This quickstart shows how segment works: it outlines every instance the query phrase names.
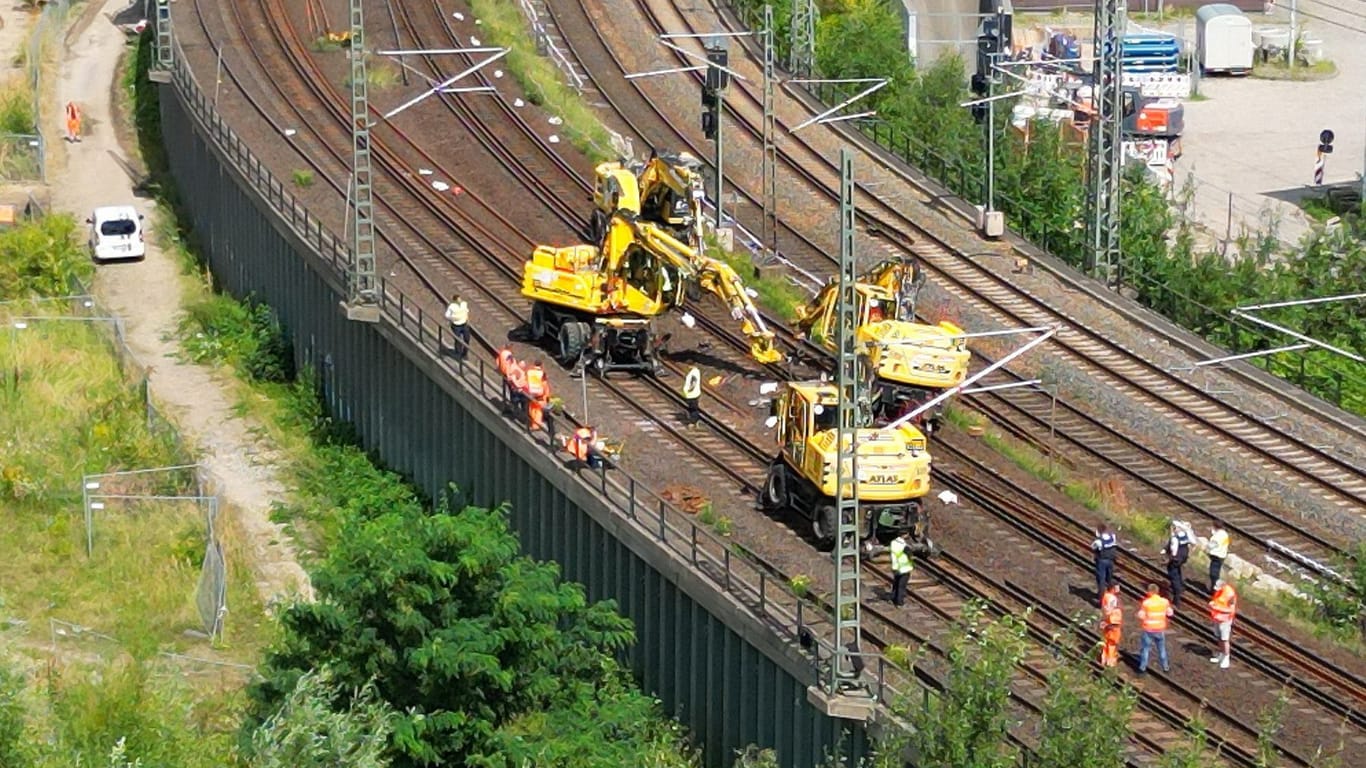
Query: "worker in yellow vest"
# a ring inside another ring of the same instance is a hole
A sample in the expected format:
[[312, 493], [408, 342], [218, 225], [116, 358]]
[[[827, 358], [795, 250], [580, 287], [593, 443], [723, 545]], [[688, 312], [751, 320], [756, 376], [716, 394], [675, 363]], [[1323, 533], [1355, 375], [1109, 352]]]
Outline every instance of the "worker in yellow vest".
[[1147, 594], [1140, 606], [1137, 616], [1142, 630], [1138, 668], [1139, 675], [1146, 673], [1151, 645], [1156, 645], [1160, 663], [1164, 672], [1169, 672], [1169, 661], [1165, 641], [1165, 634], [1173, 612], [1170, 601], [1161, 595], [1156, 584], [1149, 583], [1147, 587]]
[[1111, 581], [1101, 597], [1100, 616], [1101, 632], [1103, 641], [1100, 662], [1103, 667], [1115, 667], [1119, 659], [1119, 646], [1122, 639], [1122, 611], [1120, 603], [1118, 583]]
[[891, 571], [893, 575], [892, 594], [892, 603], [898, 607], [904, 605], [908, 582], [913, 568], [913, 564], [908, 551], [908, 544], [905, 538], [905, 534], [899, 534], [890, 544]]
[[699, 369], [694, 365], [687, 373], [682, 388], [682, 395], [686, 403], [687, 413], [685, 422], [688, 427], [695, 425], [700, 419], [701, 378]]
[[1221, 669], [1226, 669], [1230, 666], [1231, 632], [1237, 608], [1237, 594], [1232, 584], [1219, 579], [1214, 593], [1208, 605], [1213, 623], [1216, 641], [1220, 644], [1220, 652], [1210, 658], [1210, 663], [1218, 663]]
[[1210, 589], [1214, 590], [1220, 579], [1224, 562], [1228, 555], [1230, 543], [1230, 536], [1220, 521], [1216, 520], [1209, 536], [1207, 547], [1207, 553], [1209, 561], [1208, 574]]

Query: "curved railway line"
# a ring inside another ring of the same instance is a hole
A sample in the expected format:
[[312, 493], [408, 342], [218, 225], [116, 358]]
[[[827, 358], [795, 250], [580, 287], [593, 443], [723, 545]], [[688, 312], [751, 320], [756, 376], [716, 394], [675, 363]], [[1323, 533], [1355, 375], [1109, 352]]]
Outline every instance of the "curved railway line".
[[[970, 259], [958, 258], [947, 245], [866, 189], [859, 198], [860, 221], [896, 241], [891, 249], [913, 253], [962, 299], [1005, 321], [1006, 328], [1061, 323], [1070, 328], [1058, 343], [1080, 368], [1180, 423], [1197, 423], [1204, 434], [1231, 450], [1255, 457], [1270, 472], [1281, 472], [1280, 465], [1296, 468], [1292, 481], [1308, 484], [1348, 512], [1366, 510], [1366, 478], [1355, 465], [1304, 441], [1247, 420], [1211, 396], [1118, 346], [1076, 325]], [[1101, 423], [1078, 406], [1059, 400], [1066, 420], [1057, 423], [1063, 435], [1135, 480], [1185, 500], [1178, 508], [1203, 521], [1221, 516], [1236, 534], [1267, 549], [1272, 541], [1323, 563], [1344, 552], [1343, 544], [1268, 512], [1266, 507], [1215, 485], [1195, 470], [1119, 434], [1122, 429]], [[709, 156], [702, 145], [685, 132], [648, 97], [640, 81], [626, 81], [618, 76], [630, 71], [592, 20], [583, 0], [550, 3], [553, 20], [564, 30], [570, 53], [581, 62], [613, 62], [610, 82], [595, 77], [593, 87], [639, 136], [667, 136], [700, 157]], [[797, 135], [788, 134], [779, 162], [808, 189], [810, 199], [838, 202], [834, 165]], [[748, 83], [734, 79], [726, 103], [731, 124], [743, 127], [746, 141], [759, 142], [762, 102], [752, 91], [762, 72], [746, 57], [734, 57], [730, 65], [750, 77]], [[1016, 391], [974, 397], [1020, 415], [1006, 423], [1019, 423], [1026, 413], [1036, 436], [1049, 417], [1051, 398], [1038, 392]], [[807, 270], [825, 274], [834, 263], [825, 250], [801, 234], [783, 226], [784, 240], [800, 244], [786, 256]], [[637, 2], [656, 32], [700, 32], [697, 26], [684, 22], [673, 3]], [[733, 176], [730, 185], [756, 209], [762, 207], [752, 188]], [[1340, 426], [1350, 436], [1354, 427]]]
[[[403, 261], [435, 305], [455, 283], [479, 287], [479, 296], [468, 296], [480, 316], [499, 319], [498, 327], [514, 328], [522, 324], [521, 301], [515, 287], [520, 281], [520, 263], [525, 244], [514, 245], [485, 225], [490, 222], [512, 232], [522, 232], [487, 203], [478, 217], [462, 214], [448, 203], [437, 203], [418, 170], [377, 139], [372, 146], [384, 176], [399, 194], [393, 197], [376, 194], [377, 212], [386, 244]], [[278, 0], [255, 0], [244, 10], [245, 0], [231, 4], [238, 27], [244, 31], [264, 25], [270, 27], [270, 36], [287, 56], [297, 79], [278, 74], [268, 79], [282, 102], [291, 105], [313, 136], [312, 142], [331, 162], [300, 152], [327, 179], [333, 178], [327, 171], [346, 168], [348, 159], [336, 146], [349, 146], [348, 115], [337, 107], [341, 102], [289, 25], [287, 11]], [[754, 500], [746, 491], [763, 472], [768, 452], [752, 437], [712, 416], [712, 430], [682, 433], [658, 418], [660, 409], [677, 407], [677, 400], [668, 387], [652, 379], [608, 380], [602, 384], [616, 395], [612, 408], [620, 409], [628, 403], [669, 433], [671, 442], [737, 483], [732, 497], [741, 504]], [[925, 566], [965, 597], [983, 598], [1002, 611], [1016, 611], [1021, 604], [1042, 604], [1020, 588], [992, 586], [990, 580], [966, 570], [968, 566], [946, 558], [945, 563]], [[1240, 731], [1235, 717], [1219, 727], [1217, 736], [1229, 744], [1226, 755], [1244, 764], [1239, 753], [1246, 748], [1248, 734]], [[1144, 711], [1160, 722], [1160, 709], [1185, 695], [1185, 705], [1197, 699], [1173, 686], [1164, 705], [1162, 696], [1144, 691]], [[1151, 739], [1147, 749], [1154, 752], [1181, 733], [1179, 718], [1175, 730], [1161, 737], [1138, 733], [1137, 740]], [[262, 72], [272, 71], [265, 54], [258, 50], [255, 35], [245, 40]], [[712, 411], [742, 412], [746, 409], [711, 393]], [[441, 168], [403, 135], [403, 155], [422, 155], [424, 164]], [[336, 120], [317, 120], [318, 111], [305, 113], [303, 104], [318, 104], [334, 113]], [[1361, 701], [1361, 680], [1346, 680], [1341, 690]], [[241, 90], [262, 116], [280, 130], [280, 124], [271, 120], [269, 110], [250, 96], [246, 87]], [[413, 9], [404, 6], [405, 24], [417, 40], [416, 29], [422, 25], [408, 18]], [[736, 341], [734, 333], [719, 328], [714, 331], [727, 347]], [[484, 145], [497, 156], [508, 151], [491, 132], [488, 139], [498, 146]], [[545, 176], [543, 168], [533, 169], [519, 162], [519, 175]], [[484, 352], [491, 351], [498, 342], [480, 334], [477, 342]], [[564, 215], [582, 222], [582, 214], [558, 202]], [[214, 39], [197, 0], [196, 5], [206, 37]], [[442, 231], [446, 237], [433, 240], [425, 231]], [[869, 568], [870, 579], [884, 578], [880, 571]], [[743, 353], [732, 350], [727, 357], [743, 360]], [[878, 616], [880, 610], [867, 605], [864, 609]], [[1295, 679], [1297, 673], [1283, 673], [1283, 679]], [[952, 577], [951, 568], [959, 568], [960, 577]], [[977, 585], [970, 589], [961, 585], [974, 580]], [[542, 146], [546, 156], [555, 153]]]

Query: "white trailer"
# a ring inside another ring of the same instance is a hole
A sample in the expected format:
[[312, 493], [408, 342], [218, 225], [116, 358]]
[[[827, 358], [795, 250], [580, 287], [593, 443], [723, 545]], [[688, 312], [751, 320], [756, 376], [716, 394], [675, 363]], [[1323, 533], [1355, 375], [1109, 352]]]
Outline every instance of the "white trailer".
[[1196, 15], [1197, 52], [1199, 64], [1204, 72], [1221, 72], [1245, 74], [1251, 71], [1253, 64], [1254, 48], [1252, 36], [1252, 22], [1235, 5], [1224, 3], [1200, 6]]

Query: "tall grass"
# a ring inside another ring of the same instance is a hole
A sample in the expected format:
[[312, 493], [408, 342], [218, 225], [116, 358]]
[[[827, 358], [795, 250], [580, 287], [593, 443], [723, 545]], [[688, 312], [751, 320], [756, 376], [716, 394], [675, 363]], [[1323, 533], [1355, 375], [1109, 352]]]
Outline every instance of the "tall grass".
[[39, 670], [28, 669], [18, 657], [0, 656], [0, 699], [10, 692], [23, 705], [5, 712], [5, 729], [0, 732], [0, 764], [7, 768], [71, 768], [75, 766], [213, 768], [238, 765], [232, 729], [220, 719], [221, 709], [176, 676], [166, 676], [148, 664], [125, 657], [113, 663], [55, 662]]
[[0, 86], [0, 133], [31, 135], [36, 133], [37, 117], [35, 110], [34, 94], [28, 80], [24, 77], [17, 77]]
[[[191, 502], [106, 500], [104, 509], [94, 511], [94, 553], [87, 557], [82, 502], [82, 475], [187, 463], [169, 430], [149, 430], [141, 387], [128, 382], [99, 332], [86, 323], [45, 320], [0, 334], [0, 359], [5, 365], [4, 389], [0, 394], [0, 435], [5, 435], [0, 464], [0, 509], [7, 523], [0, 528], [0, 596], [11, 613], [32, 622], [52, 617], [96, 628], [117, 638], [125, 649], [143, 657], [160, 649], [185, 647], [184, 631], [201, 625], [192, 601], [206, 540], [205, 515]], [[105, 481], [100, 493], [187, 493], [194, 489]], [[252, 615], [252, 586], [242, 577], [232, 591], [232, 601], [241, 601], [243, 619]]]
[[528, 24], [517, 4], [492, 0], [471, 0], [470, 7], [476, 17], [482, 21], [481, 28], [489, 43], [511, 49], [506, 58], [507, 68], [526, 93], [529, 100], [561, 118], [563, 122], [560, 128], [574, 146], [595, 162], [615, 159], [610, 135], [599, 119], [574, 89], [564, 84], [562, 73], [550, 60], [539, 55], [535, 41], [528, 31]]

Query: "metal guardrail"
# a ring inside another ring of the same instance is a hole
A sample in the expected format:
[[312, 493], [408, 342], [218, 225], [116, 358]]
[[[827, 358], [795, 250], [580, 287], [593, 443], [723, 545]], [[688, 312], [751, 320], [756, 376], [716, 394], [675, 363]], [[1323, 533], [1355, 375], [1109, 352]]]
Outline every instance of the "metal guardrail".
[[[811, 661], [811, 683], [816, 684], [832, 656], [830, 642], [819, 635], [829, 627], [826, 613], [791, 590], [786, 576], [705, 527], [622, 468], [604, 468], [588, 475], [580, 471], [578, 479], [593, 488], [609, 507], [690, 566], [693, 571], [749, 610], [758, 619]], [[349, 247], [325, 229], [248, 148], [212, 106], [211, 99], [201, 90], [183, 55], [175, 55], [171, 83], [190, 113], [230, 162], [265, 199], [280, 220], [329, 265], [337, 277], [344, 279], [349, 263]], [[502, 378], [488, 361], [457, 361], [444, 354], [452, 340], [442, 318], [426, 314], [418, 302], [381, 277], [378, 303], [383, 316], [488, 405], [501, 408]], [[921, 669], [906, 671], [876, 653], [863, 653], [865, 672], [862, 681], [880, 704], [890, 704], [912, 680], [925, 690], [925, 696], [940, 686]], [[527, 437], [550, 456], [556, 452], [555, 421], [552, 417], [544, 430], [527, 430]]]

